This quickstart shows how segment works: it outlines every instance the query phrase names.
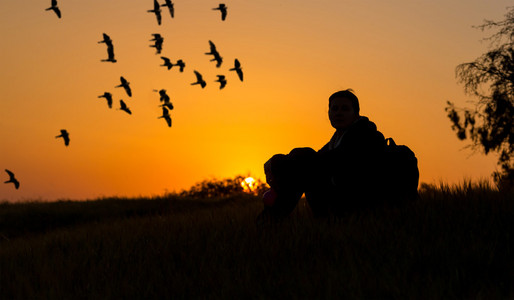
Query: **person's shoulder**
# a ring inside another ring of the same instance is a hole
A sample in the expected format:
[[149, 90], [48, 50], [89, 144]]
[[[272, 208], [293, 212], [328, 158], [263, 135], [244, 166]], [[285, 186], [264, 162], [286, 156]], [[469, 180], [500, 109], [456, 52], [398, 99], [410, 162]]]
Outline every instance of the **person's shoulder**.
[[375, 123], [370, 120], [369, 119], [369, 118], [365, 116], [361, 116], [355, 123], [353, 127], [353, 129], [358, 130], [373, 131], [377, 131], [377, 127]]
[[355, 135], [360, 137], [361, 138], [370, 138], [374, 140], [384, 140], [384, 137], [382, 133], [378, 130], [377, 125], [368, 118], [364, 116], [361, 116], [359, 120], [356, 122], [355, 131]]

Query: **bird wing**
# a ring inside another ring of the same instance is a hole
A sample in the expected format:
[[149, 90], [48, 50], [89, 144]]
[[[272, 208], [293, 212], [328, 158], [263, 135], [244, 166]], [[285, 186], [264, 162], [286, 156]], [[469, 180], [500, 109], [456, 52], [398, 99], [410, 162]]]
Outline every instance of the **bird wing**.
[[122, 75], [120, 78], [120, 80], [122, 84], [123, 85], [124, 85], [128, 82], [127, 81]]
[[122, 100], [120, 100], [120, 105], [121, 109], [126, 109], [127, 108], [126, 103]]
[[14, 173], [7, 169], [5, 169], [5, 170], [9, 176], [11, 178], [9, 179], [14, 179]]
[[222, 14], [222, 20], [224, 21], [225, 20], [227, 15], [227, 11], [225, 7], [224, 9], [221, 10]]
[[242, 70], [238, 68], [237, 70], [236, 68], [236, 71], [240, 80], [243, 81], [243, 74]]
[[236, 58], [234, 64], [236, 69], [240, 68], [241, 65], [240, 64], [239, 60], [237, 59]]
[[214, 55], [214, 59], [215, 59], [217, 63], [216, 67], [220, 67], [223, 61], [222, 57], [219, 55], [220, 54], [216, 52], [215, 57]]
[[203, 77], [202, 76], [199, 72], [195, 71], [194, 72], [195, 74], [198, 82], [199, 82], [203, 81]]
[[216, 48], [215, 44], [211, 41], [209, 39], [209, 42], [211, 54], [213, 54], [217, 51]]
[[54, 6], [53, 9], [56, 14], [58, 17], [59, 18], [61, 18], [61, 13], [60, 9], [56, 6]]
[[51, 3], [52, 6], [56, 6], [57, 4], [57, 0], [52, 0]]
[[114, 51], [112, 45], [112, 43], [107, 49], [108, 54], [108, 58], [111, 60], [114, 60], [115, 58]]
[[165, 64], [170, 64], [171, 62], [172, 61], [168, 58], [166, 57], [162, 57], [161, 55], [161, 59], [163, 59]]

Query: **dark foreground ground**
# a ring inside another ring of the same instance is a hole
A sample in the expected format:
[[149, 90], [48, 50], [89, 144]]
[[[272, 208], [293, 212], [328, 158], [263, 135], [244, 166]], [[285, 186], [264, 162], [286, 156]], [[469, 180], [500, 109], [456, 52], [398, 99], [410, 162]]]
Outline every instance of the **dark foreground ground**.
[[107, 199], [85, 202], [0, 204], [0, 294], [2, 299], [187, 299], [195, 298], [222, 299], [248, 298], [253, 299], [302, 299], [367, 298], [406, 299], [478, 298], [483, 299], [514, 298], [514, 196], [497, 192], [482, 186], [463, 185], [459, 187], [425, 186], [421, 191], [421, 199], [405, 208], [368, 213], [339, 220], [314, 220], [303, 202], [289, 219], [277, 224], [256, 225], [255, 218], [261, 208], [259, 197], [240, 194], [228, 197], [203, 199], [173, 196], [148, 199]]

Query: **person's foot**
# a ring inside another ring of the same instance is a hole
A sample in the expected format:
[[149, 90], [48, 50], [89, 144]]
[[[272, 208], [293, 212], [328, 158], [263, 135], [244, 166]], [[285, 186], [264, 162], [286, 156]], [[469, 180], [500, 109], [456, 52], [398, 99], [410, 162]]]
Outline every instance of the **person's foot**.
[[262, 200], [264, 204], [265, 207], [272, 207], [276, 201], [277, 195], [274, 189], [271, 188], [263, 194]]

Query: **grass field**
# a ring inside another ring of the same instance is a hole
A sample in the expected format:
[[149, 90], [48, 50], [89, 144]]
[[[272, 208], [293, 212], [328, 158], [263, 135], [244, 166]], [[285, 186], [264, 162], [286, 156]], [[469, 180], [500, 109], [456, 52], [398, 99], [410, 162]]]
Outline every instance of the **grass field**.
[[484, 184], [465, 183], [459, 186], [422, 186], [418, 201], [400, 209], [381, 210], [336, 220], [312, 218], [303, 200], [289, 218], [279, 223], [256, 225], [255, 218], [262, 208], [258, 197], [241, 194], [223, 197], [204, 198], [170, 195], [148, 199], [103, 199], [85, 202], [0, 204], [0, 294], [2, 299], [185, 299], [197, 298], [218, 299], [268, 299], [400, 298], [423, 299], [461, 298], [514, 298], [514, 195], [496, 192]]

